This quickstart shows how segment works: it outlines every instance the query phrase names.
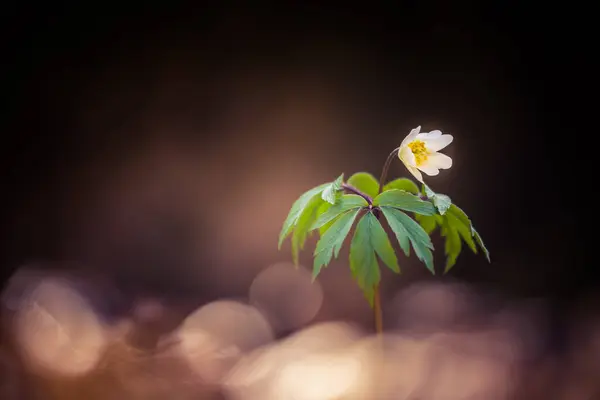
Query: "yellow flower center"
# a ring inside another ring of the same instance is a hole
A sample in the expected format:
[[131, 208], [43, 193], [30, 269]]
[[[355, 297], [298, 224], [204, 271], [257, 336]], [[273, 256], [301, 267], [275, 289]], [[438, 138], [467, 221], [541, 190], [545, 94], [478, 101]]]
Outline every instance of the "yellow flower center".
[[420, 140], [415, 140], [408, 144], [408, 146], [414, 155], [416, 163], [416, 166], [420, 166], [428, 159], [429, 152], [426, 147], [424, 142]]

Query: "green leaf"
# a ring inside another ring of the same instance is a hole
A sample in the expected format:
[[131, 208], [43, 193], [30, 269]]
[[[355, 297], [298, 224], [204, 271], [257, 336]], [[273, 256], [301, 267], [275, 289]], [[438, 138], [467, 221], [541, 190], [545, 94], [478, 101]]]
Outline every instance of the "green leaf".
[[[322, 215], [328, 211], [332, 206], [332, 204], [323, 201], [319, 207], [317, 211], [317, 219]], [[335, 221], [335, 217], [334, 219], [325, 224], [319, 228], [319, 235], [322, 236], [329, 228]]]
[[394, 189], [403, 190], [415, 194], [419, 194], [419, 189], [417, 185], [411, 180], [407, 178], [400, 178], [390, 182], [384, 186], [383, 191], [386, 191]]
[[430, 235], [435, 229], [438, 225], [436, 216], [428, 216], [417, 214], [415, 214], [415, 218], [419, 223], [426, 233]]
[[360, 211], [360, 209], [353, 211], [349, 211], [339, 217], [323, 235], [318, 242], [314, 254], [313, 275], [313, 279], [317, 277], [323, 267], [326, 267], [331, 261], [333, 255], [337, 258], [344, 241], [350, 230], [356, 218]]
[[319, 196], [313, 196], [300, 215], [295, 226], [292, 236], [292, 258], [295, 265], [298, 265], [299, 259], [299, 253], [304, 247], [305, 242], [308, 236], [308, 233], [310, 229], [317, 217], [317, 211], [319, 207], [323, 202]]
[[[483, 251], [489, 263], [490, 260], [488, 251], [483, 242], [481, 238], [473, 226], [471, 221], [464, 211], [454, 204], [449, 208], [449, 213], [458, 219], [464, 227], [459, 228], [459, 232], [463, 238], [467, 243], [474, 253], [477, 253], [477, 249], [473, 241], [473, 237], [475, 241]], [[466, 237], [470, 237], [470, 241], [467, 240]]]
[[372, 175], [368, 173], [364, 172], [354, 173], [348, 180], [347, 183], [352, 186], [356, 188], [365, 194], [373, 198], [378, 195], [379, 191], [379, 183], [376, 178]]
[[397, 258], [388, 236], [378, 219], [371, 213], [369, 213], [364, 217], [367, 218], [370, 226], [371, 242], [376, 253], [383, 262], [394, 272], [399, 273], [400, 271]]
[[445, 246], [445, 253], [447, 257], [445, 269], [444, 273], [447, 273], [456, 263], [457, 258], [460, 253], [462, 249], [462, 243], [457, 229], [450, 224], [446, 218], [442, 227], [441, 232], [442, 236], [446, 237]]
[[360, 196], [352, 194], [346, 194], [341, 196], [340, 200], [335, 203], [336, 204], [330, 206], [328, 210], [319, 216], [310, 228], [310, 230], [316, 229], [321, 227], [336, 218], [340, 214], [350, 210], [368, 206], [368, 204], [366, 200]]
[[[468, 228], [471, 237], [474, 238], [478, 246], [482, 249], [487, 260], [491, 263], [489, 252], [485, 246], [480, 235], [475, 229], [471, 221], [464, 211], [457, 206], [453, 204], [450, 209], [449, 212], [462, 222], [464, 226], [459, 232], [463, 238], [468, 237], [467, 228]], [[470, 244], [465, 238], [465, 240], [474, 253], [478, 253], [476, 247], [472, 239]]]
[[370, 305], [373, 307], [374, 293], [374, 287], [380, 282], [380, 275], [379, 266], [375, 254], [375, 249], [372, 243], [371, 230], [372, 232], [373, 219], [378, 222], [370, 211], [358, 222], [351, 244], [350, 251], [350, 267], [353, 276], [362, 290]]
[[446, 195], [436, 193], [430, 188], [425, 184], [423, 184], [423, 188], [424, 192], [428, 199], [432, 201], [435, 206], [440, 214], [443, 215], [447, 212], [450, 207], [452, 203], [450, 197]]
[[476, 228], [471, 227], [473, 235], [477, 243], [483, 251], [485, 255], [488, 262], [489, 263], [491, 263], [490, 255], [489, 252], [485, 246], [480, 235], [479, 234], [475, 229]]
[[342, 173], [336, 180], [328, 185], [323, 191], [321, 196], [323, 200], [329, 203], [334, 204], [336, 201], [336, 194], [341, 190], [343, 179], [344, 174]]
[[470, 220], [468, 224], [464, 224], [453, 212], [449, 212], [444, 216], [446, 219], [448, 224], [454, 228], [458, 232], [460, 236], [463, 240], [473, 252], [473, 253], [477, 254], [477, 248], [473, 239], [471, 229]]
[[454, 204], [452, 204], [449, 209], [449, 213], [453, 214], [457, 219], [459, 219], [462, 224], [469, 227], [470, 230], [472, 225], [472, 224], [469, 218], [464, 212], [464, 211]]
[[457, 258], [462, 250], [462, 242], [465, 242], [470, 249], [476, 254], [478, 253], [477, 244], [483, 250], [489, 262], [489, 254], [477, 232], [474, 229], [471, 221], [464, 211], [453, 203], [449, 208], [447, 213], [443, 216], [437, 215], [436, 217], [442, 220], [437, 222], [442, 228], [441, 233], [445, 238], [445, 253], [447, 257], [445, 271], [447, 272], [456, 264]]
[[433, 257], [431, 250], [433, 250], [433, 245], [429, 236], [420, 225], [406, 214], [396, 208], [384, 206], [380, 208], [392, 230], [396, 236], [398, 241], [404, 252], [408, 255], [408, 247], [407, 238], [412, 245], [419, 260], [425, 263], [426, 267], [434, 274]]
[[425, 215], [432, 215], [436, 214], [435, 206], [429, 202], [421, 200], [419, 197], [402, 190], [393, 189], [383, 192], [374, 199], [373, 204], [376, 206], [388, 206]]
[[450, 197], [446, 195], [442, 194], [435, 194], [432, 199], [433, 203], [438, 210], [441, 215], [443, 215], [447, 212], [450, 207], [452, 203]]
[[321, 227], [319, 229], [319, 235], [321, 236], [325, 234], [325, 233], [335, 222], [337, 218], [334, 218], [334, 219], [325, 224]]
[[409, 257], [410, 255], [410, 242], [409, 235], [405, 227], [401, 224], [395, 221], [390, 222], [390, 220], [382, 209], [382, 211], [386, 217], [386, 220], [388, 220], [388, 224], [392, 229], [399, 243], [401, 248], [406, 256]]
[[307, 191], [294, 202], [285, 220], [281, 231], [279, 236], [278, 249], [280, 249], [282, 244], [285, 239], [291, 232], [294, 226], [297, 222], [305, 207], [306, 207], [313, 197], [321, 193], [329, 184], [322, 184]]

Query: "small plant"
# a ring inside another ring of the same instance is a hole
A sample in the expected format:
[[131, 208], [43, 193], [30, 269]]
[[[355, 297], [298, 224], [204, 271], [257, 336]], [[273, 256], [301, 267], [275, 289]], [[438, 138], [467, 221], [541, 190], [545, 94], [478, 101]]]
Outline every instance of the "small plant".
[[[394, 149], [387, 158], [379, 181], [369, 173], [363, 172], [354, 173], [345, 183], [343, 173], [335, 181], [320, 185], [304, 193], [292, 206], [279, 235], [279, 249], [287, 237], [291, 235], [292, 256], [295, 264], [308, 236], [317, 230], [320, 236], [314, 253], [313, 280], [317, 277], [322, 269], [328, 266], [333, 257], [338, 257], [344, 241], [356, 224], [350, 245], [349, 262], [351, 273], [375, 312], [376, 332], [382, 332], [381, 309], [379, 294], [380, 273], [378, 259], [395, 273], [400, 273], [398, 258], [382, 225], [382, 220], [387, 221], [405, 255], [410, 257], [411, 245], [415, 254], [431, 273], [435, 274], [430, 234], [439, 227], [441, 235], [445, 238], [446, 273], [454, 266], [461, 251], [463, 242], [476, 254], [480, 248], [489, 262], [489, 253], [467, 215], [459, 207], [452, 203], [449, 196], [435, 192], [425, 184], [422, 173], [431, 176], [437, 175], [440, 169], [450, 169], [453, 159], [439, 152], [453, 141], [453, 137], [438, 130], [422, 133], [419, 126], [410, 132], [398, 148]], [[401, 178], [385, 183], [390, 164], [395, 157], [399, 158], [408, 170], [422, 185], [421, 191], [414, 181], [407, 178]]]

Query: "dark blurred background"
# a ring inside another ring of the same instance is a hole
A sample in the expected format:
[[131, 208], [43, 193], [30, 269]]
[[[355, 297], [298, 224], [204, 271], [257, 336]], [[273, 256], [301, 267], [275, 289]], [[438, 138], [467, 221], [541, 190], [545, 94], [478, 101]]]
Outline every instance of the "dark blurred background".
[[[100, 257], [113, 257], [114, 273], [126, 281], [128, 273], [114, 263], [138, 264], [157, 263], [128, 277], [141, 287], [164, 283], [173, 291], [178, 277], [158, 266], [159, 262], [181, 265], [190, 246], [205, 249], [199, 257], [212, 263], [210, 247], [236, 247], [234, 239], [217, 241], [208, 218], [231, 207], [252, 209], [256, 229], [270, 229], [259, 248], [241, 259], [247, 264], [288, 257], [275, 252], [275, 233], [293, 199], [304, 189], [338, 174], [365, 170], [377, 175], [386, 156], [413, 126], [442, 130], [456, 136], [449, 153], [456, 159], [454, 169], [431, 180], [432, 187], [449, 194], [470, 214], [490, 247], [494, 262], [490, 267], [479, 258], [464, 254], [452, 275], [468, 280], [484, 281], [509, 292], [565, 298], [594, 287], [593, 267], [585, 263], [575, 223], [586, 216], [576, 209], [587, 202], [577, 194], [593, 133], [575, 128], [573, 116], [586, 64], [575, 46], [582, 45], [574, 16], [566, 10], [515, 8], [505, 5], [441, 5], [416, 3], [393, 7], [276, 6], [166, 7], [80, 9], [55, 6], [5, 11], [3, 65], [4, 88], [2, 166], [4, 193], [2, 197], [2, 264], [5, 277], [23, 263], [33, 259], [103, 263]], [[124, 222], [101, 195], [136, 174], [154, 184], [166, 180], [153, 199], [133, 187], [129, 206], [153, 220], [145, 238], [117, 238], [104, 231], [105, 213]], [[164, 176], [169, 152], [186, 152], [186, 162], [198, 164], [186, 182]], [[194, 223], [184, 214], [192, 208], [198, 209], [199, 240], [191, 244], [186, 233]], [[219, 226], [223, 229], [243, 229], [237, 240], [254, 236], [251, 226]], [[76, 242], [95, 242], [99, 255]], [[201, 192], [196, 199], [181, 199], [194, 190]], [[401, 165], [395, 165], [392, 174], [406, 175]], [[190, 202], [185, 206], [167, 206], [180, 200]], [[145, 242], [155, 254], [139, 249]], [[148, 243], [160, 239], [160, 248]]]
[[[365, 170], [378, 176], [386, 156], [415, 125], [452, 134], [455, 140], [446, 152], [454, 159], [454, 167], [427, 181], [437, 191], [449, 194], [470, 216], [491, 252], [492, 264], [464, 250], [449, 277], [441, 277], [444, 262], [440, 238], [436, 260], [440, 274], [432, 278], [416, 260], [403, 261], [403, 275], [384, 285], [384, 297], [413, 282], [445, 280], [463, 282], [510, 299], [544, 299], [551, 321], [544, 338], [560, 348], [573, 311], [582, 301], [591, 306], [598, 284], [594, 264], [584, 257], [587, 237], [592, 234], [588, 213], [594, 208], [591, 161], [594, 157], [592, 122], [591, 28], [585, 21], [586, 10], [566, 6], [465, 2], [406, 2], [401, 5], [278, 5], [220, 4], [186, 8], [171, 4], [63, 7], [56, 4], [3, 9], [3, 89], [1, 161], [3, 194], [0, 204], [3, 284], [22, 266], [34, 265], [41, 270], [74, 272], [94, 283], [96, 291], [84, 291], [105, 319], [127, 314], [135, 298], [150, 297], [199, 305], [219, 298], [244, 297], [256, 274], [267, 265], [290, 260], [288, 244], [278, 253], [276, 236], [292, 202], [304, 190], [340, 175]], [[370, 313], [351, 281], [343, 257], [323, 273], [324, 307], [322, 319], [352, 318], [370, 328]], [[399, 161], [392, 166], [391, 176], [408, 175]], [[309, 243], [301, 262], [310, 266], [313, 243]], [[353, 301], [342, 298], [349, 289]]]

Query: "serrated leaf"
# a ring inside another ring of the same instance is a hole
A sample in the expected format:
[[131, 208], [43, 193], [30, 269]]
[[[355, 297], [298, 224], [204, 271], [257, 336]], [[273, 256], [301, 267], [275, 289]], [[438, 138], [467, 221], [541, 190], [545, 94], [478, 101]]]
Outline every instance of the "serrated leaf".
[[[390, 222], [390, 219], [386, 216], [387, 221], [395, 235], [398, 242], [399, 242], [400, 246], [406, 257], [410, 257], [410, 241], [409, 234], [404, 226], [396, 221]], [[385, 217], [385, 213], [382, 208], [383, 213]]]
[[305, 242], [308, 236], [308, 232], [315, 221], [317, 217], [317, 211], [319, 207], [324, 201], [318, 196], [313, 196], [300, 215], [296, 223], [292, 236], [292, 258], [295, 265], [298, 265], [299, 259], [299, 253], [304, 247]]
[[376, 206], [388, 206], [425, 215], [432, 215], [436, 214], [436, 210], [433, 204], [429, 202], [421, 200], [419, 197], [403, 190], [391, 189], [393, 190], [386, 191], [380, 194], [374, 199], [373, 204]]
[[336, 220], [338, 218], [334, 218], [334, 219], [325, 224], [319, 228], [319, 235], [322, 236], [333, 224]]
[[435, 194], [432, 199], [433, 203], [438, 210], [441, 215], [443, 215], [447, 212], [450, 207], [452, 203], [450, 197], [446, 195], [442, 194]]
[[417, 185], [411, 180], [407, 178], [400, 178], [390, 182], [384, 186], [383, 191], [386, 191], [394, 189], [403, 190], [413, 194], [419, 194], [419, 189]]
[[467, 226], [471, 229], [472, 224], [469, 218], [464, 212], [464, 211], [454, 204], [452, 204], [449, 209], [449, 213], [453, 214], [454, 216], [460, 220], [463, 224]]
[[443, 215], [447, 212], [450, 207], [452, 203], [450, 197], [446, 195], [436, 193], [430, 188], [425, 184], [423, 184], [423, 190], [428, 199], [432, 201], [434, 205], [440, 214]]
[[328, 185], [323, 191], [321, 195], [322, 199], [331, 204], [335, 204], [336, 200], [336, 194], [341, 190], [343, 179], [344, 174], [342, 173], [336, 180]]
[[[329, 210], [333, 205], [330, 203], [323, 201], [317, 210], [317, 218], [318, 218]], [[319, 228], [319, 234], [321, 237], [334, 222], [336, 220], [334, 219], [325, 224]]]
[[[447, 211], [444, 215], [435, 215], [434, 218], [436, 224], [442, 227], [441, 235], [445, 237], [445, 246], [446, 262], [445, 273], [449, 271], [456, 263], [462, 249], [462, 242], [465, 242], [470, 249], [477, 255], [478, 251], [476, 244], [477, 240], [473, 231], [472, 223], [464, 211], [454, 204], [451, 204]], [[428, 233], [432, 233], [429, 229], [434, 224], [427, 218], [431, 217], [417, 216], [420, 223]], [[439, 194], [435, 194], [434, 197], [439, 196]]]
[[318, 242], [314, 254], [313, 275], [313, 279], [317, 277], [323, 267], [325, 267], [331, 262], [332, 256], [338, 257], [339, 253], [344, 241], [350, 230], [356, 218], [360, 211], [360, 209], [352, 211], [348, 211], [339, 217], [323, 235]]
[[429, 236], [417, 222], [401, 211], [392, 207], [384, 206], [380, 208], [404, 252], [408, 253], [406, 249], [407, 245], [406, 241], [409, 240], [412, 245], [419, 260], [425, 263], [426, 267], [434, 274], [433, 255], [431, 251], [433, 249], [433, 245]]
[[362, 290], [370, 305], [373, 307], [374, 293], [374, 287], [380, 282], [380, 275], [379, 266], [375, 254], [375, 250], [372, 243], [371, 232], [372, 218], [375, 218], [370, 211], [358, 222], [351, 244], [350, 251], [350, 267], [353, 276]]
[[394, 272], [399, 273], [400, 271], [397, 258], [393, 248], [390, 242], [387, 234], [378, 220], [373, 214], [369, 212], [365, 216], [368, 220], [369, 224], [371, 241], [373, 247], [376, 253], [383, 262]]
[[366, 194], [372, 198], [378, 195], [379, 191], [379, 183], [376, 178], [372, 175], [368, 173], [364, 172], [354, 173], [348, 180], [347, 183], [361, 191], [362, 193]]
[[428, 216], [417, 214], [415, 214], [415, 218], [428, 235], [429, 235], [436, 229], [437, 225], [438, 225], [436, 216]]
[[335, 204], [330, 206], [327, 211], [320, 215], [313, 224], [310, 228], [310, 230], [316, 229], [321, 227], [334, 219], [339, 215], [349, 210], [364, 207], [369, 205], [366, 200], [360, 196], [352, 194], [346, 194], [341, 196], [341, 197]]
[[279, 236], [278, 249], [280, 249], [282, 244], [285, 239], [291, 232], [293, 228], [304, 209], [314, 196], [319, 195], [329, 184], [323, 184], [309, 190], [300, 196], [293, 204], [283, 224], [282, 229]]
[[445, 255], [447, 256], [445, 269], [444, 273], [447, 273], [456, 263], [457, 258], [460, 253], [462, 249], [462, 243], [458, 232], [456, 228], [449, 224], [447, 218], [442, 226], [441, 234], [446, 238], [445, 243]]
[[[446, 216], [447, 217], [451, 215], [453, 217], [447, 218], [448, 222], [455, 228], [463, 239], [474, 253], [477, 253], [477, 245], [482, 249], [486, 258], [490, 263], [489, 253], [481, 238], [473, 226], [471, 221], [464, 211], [454, 204], [452, 204]], [[455, 220], [461, 221], [459, 223]]]
[[445, 216], [447, 223], [455, 229], [456, 229], [462, 239], [475, 254], [477, 254], [477, 248], [473, 239], [471, 228], [471, 224], [466, 224], [453, 213], [449, 211]]
[[472, 229], [473, 235], [477, 243], [483, 251], [489, 263], [491, 263], [490, 255], [489, 252], [485, 246], [483, 242], [481, 237], [477, 231], [472, 226]]

